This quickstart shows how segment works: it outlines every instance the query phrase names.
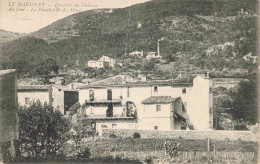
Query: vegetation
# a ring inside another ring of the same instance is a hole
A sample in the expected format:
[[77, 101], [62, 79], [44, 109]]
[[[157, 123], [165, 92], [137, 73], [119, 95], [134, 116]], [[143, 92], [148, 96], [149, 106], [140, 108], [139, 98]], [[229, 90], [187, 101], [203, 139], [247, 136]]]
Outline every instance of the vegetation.
[[[118, 138], [101, 138], [93, 142], [89, 145], [92, 152], [109, 151], [113, 150], [115, 146], [115, 145], [110, 143], [117, 143], [116, 151], [150, 151], [159, 150], [157, 151], [163, 150], [164, 152], [165, 148], [164, 147], [165, 139], [158, 138], [154, 139], [150, 138], [146, 138], [134, 139], [130, 137], [128, 138], [122, 138], [116, 137]], [[243, 152], [248, 152], [252, 151], [257, 152], [258, 148], [258, 144], [255, 142], [239, 140], [232, 140], [228, 142], [216, 140], [212, 140], [212, 143], [215, 147], [216, 151], [230, 151], [237, 150]], [[180, 143], [181, 147], [178, 148], [179, 151], [207, 151], [207, 140], [203, 139], [174, 139], [170, 138], [172, 139], [166, 139], [174, 143]], [[134, 147], [132, 146], [135, 145]]]
[[253, 124], [257, 123], [258, 119], [258, 97], [257, 80], [258, 76], [255, 74], [249, 77], [248, 81], [241, 81], [236, 92], [232, 92], [231, 95], [231, 96], [233, 99], [231, 111], [235, 119], [243, 119], [244, 121], [248, 121], [252, 124]]
[[[254, 0], [249, 1], [245, 0], [237, 0], [225, 1], [219, 0], [213, 1], [195, 0], [175, 0], [177, 1], [165, 0], [162, 1], [154, 0], [149, 2], [135, 5], [130, 8], [116, 9], [111, 13], [105, 12], [108, 10], [93, 10], [75, 14], [58, 21], [39, 31], [27, 36], [5, 44], [1, 48], [1, 62], [2, 68], [17, 68], [19, 75], [32, 75], [42, 62], [50, 58], [56, 59], [58, 67], [70, 69], [75, 68], [76, 61], [80, 61], [76, 67], [85, 68], [85, 63], [89, 60], [95, 60], [104, 55], [119, 59], [123, 61], [128, 53], [137, 50], [144, 50], [145, 53], [151, 51], [156, 51], [157, 42], [160, 38], [160, 54], [165, 58], [167, 62], [175, 62], [174, 67], [170, 66], [171, 73], [188, 72], [202, 72], [209, 71], [216, 75], [240, 76], [244, 76], [244, 72], [250, 72], [255, 71], [255, 64], [248, 64], [242, 57], [252, 52], [252, 56], [256, 56], [256, 49], [257, 41], [256, 36], [257, 10], [258, 2]], [[144, 70], [151, 70], [150, 63], [146, 63], [148, 67], [144, 66]], [[135, 68], [141, 69], [142, 63], [136, 63]], [[128, 20], [129, 9], [131, 9], [130, 22], [128, 27]], [[126, 34], [128, 31], [128, 39], [126, 42]], [[127, 69], [131, 69], [131, 63]], [[141, 27], [137, 26], [141, 23]]]
[[141, 137], [140, 133], [135, 132], [133, 135], [133, 138], [136, 139], [141, 138]]
[[47, 59], [47, 60], [41, 63], [36, 69], [36, 75], [49, 75], [53, 73], [57, 74], [59, 69], [59, 67], [56, 62], [55, 60], [51, 59]]
[[20, 149], [22, 157], [41, 158], [46, 158], [55, 157], [56, 153], [61, 147], [69, 138], [66, 134], [68, 134], [68, 130], [70, 129], [70, 123], [66, 119], [62, 117], [61, 113], [56, 109], [55, 109], [49, 104], [45, 103], [43, 104], [39, 101], [33, 102], [28, 107], [24, 106], [19, 106], [19, 131]]

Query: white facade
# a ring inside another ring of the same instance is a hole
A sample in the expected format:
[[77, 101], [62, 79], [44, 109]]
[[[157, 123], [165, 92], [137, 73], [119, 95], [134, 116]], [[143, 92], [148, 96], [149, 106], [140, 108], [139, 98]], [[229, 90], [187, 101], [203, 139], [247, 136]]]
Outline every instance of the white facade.
[[102, 61], [95, 61], [91, 60], [89, 61], [88, 62], [88, 67], [95, 68], [105, 68], [106, 67], [106, 63]]
[[143, 49], [141, 52], [137, 51], [135, 51], [128, 54], [131, 56], [143, 57]]
[[159, 59], [159, 61], [162, 57], [160, 55], [156, 55], [156, 52], [150, 52], [148, 53], [147, 54], [146, 58], [147, 60], [154, 59]]
[[45, 86], [18, 86], [17, 92], [18, 100], [19, 105], [25, 106], [29, 106], [31, 102], [34, 102], [38, 100], [42, 103], [51, 103], [52, 98], [51, 95], [51, 91], [49, 87], [49, 89]]
[[34, 102], [38, 100], [43, 103], [45, 102], [49, 103], [50, 102], [49, 98], [49, 94], [48, 90], [47, 92], [41, 91], [43, 92], [39, 91], [35, 91], [21, 92], [18, 91], [18, 103], [23, 106], [25, 106], [23, 105], [29, 106], [30, 102], [31, 102], [35, 101]]
[[189, 115], [191, 121], [195, 126], [196, 124], [195, 128], [197, 127], [198, 130], [204, 130], [213, 129], [213, 101], [212, 86], [212, 82], [209, 78], [201, 76], [197, 76], [194, 80], [193, 84], [192, 93], [191, 98], [192, 96], [192, 102], [191, 102], [193, 110], [189, 110], [187, 111]]
[[[210, 79], [198, 76], [194, 80], [193, 86], [191, 85], [178, 85], [180, 84], [172, 85], [150, 84], [144, 85], [132, 84], [126, 84], [119, 86], [93, 86], [93, 88], [88, 87], [79, 89], [79, 103], [84, 104], [89, 98], [89, 90], [94, 90], [94, 97], [95, 101], [105, 99], [107, 99], [107, 89], [112, 89], [112, 99], [118, 99], [122, 98], [122, 101], [130, 101], [134, 103], [137, 108], [138, 126], [139, 129], [147, 129], [147, 120], [144, 119], [146, 115], [142, 101], [143, 101], [151, 96], [170, 96], [173, 98], [177, 97], [181, 97], [182, 101], [186, 108], [189, 118], [193, 125], [195, 129], [200, 130], [207, 130], [213, 128], [213, 97], [210, 91], [211, 83]], [[151, 119], [151, 122], [155, 122], [157, 119]]]
[[101, 59], [97, 60], [103, 62], [108, 62], [109, 63], [109, 67], [114, 67], [115, 66], [116, 60], [107, 56], [103, 56], [99, 58]]
[[61, 89], [55, 86], [52, 86], [53, 104], [52, 102], [52, 104], [54, 108], [58, 108], [59, 111], [63, 114], [65, 113], [64, 106], [64, 90]]

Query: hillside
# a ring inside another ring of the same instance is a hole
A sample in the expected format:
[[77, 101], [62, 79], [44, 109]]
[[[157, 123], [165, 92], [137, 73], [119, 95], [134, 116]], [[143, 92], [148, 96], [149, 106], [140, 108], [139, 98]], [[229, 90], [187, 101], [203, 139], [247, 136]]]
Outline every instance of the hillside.
[[233, 76], [239, 75], [252, 70], [252, 63], [244, 61], [242, 57], [250, 53], [255, 57], [257, 41], [256, 43], [257, 4], [257, 0], [232, 0], [228, 1], [222, 0], [155, 0], [141, 4], [138, 4], [127, 8], [115, 9], [110, 13], [108, 9], [98, 10], [93, 10], [75, 14], [60, 20], [28, 36], [8, 43], [3, 46], [1, 52], [3, 60], [1, 64], [3, 68], [15, 68], [19, 69], [20, 74], [32, 74], [37, 66], [44, 60], [48, 58], [54, 58], [60, 67], [75, 68], [75, 61], [79, 61], [79, 67], [84, 69], [86, 60], [95, 59], [103, 55], [107, 55], [116, 58], [123, 58], [123, 54], [138, 50], [151, 51], [156, 51], [157, 41], [161, 38], [160, 45], [161, 55], [165, 57], [168, 61], [174, 62], [174, 68], [170, 67], [169, 71], [174, 72], [206, 72], [204, 71], [218, 72], [223, 75], [227, 73]]
[[2, 45], [4, 43], [9, 42], [18, 38], [25, 36], [27, 34], [22, 34], [10, 32], [2, 30], [0, 30], [0, 45]]

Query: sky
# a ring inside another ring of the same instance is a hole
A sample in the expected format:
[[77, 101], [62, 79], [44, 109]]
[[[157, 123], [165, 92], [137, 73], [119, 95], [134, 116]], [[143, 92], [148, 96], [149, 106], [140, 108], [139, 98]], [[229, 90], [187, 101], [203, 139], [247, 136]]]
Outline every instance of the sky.
[[144, 3], [150, 0], [0, 0], [0, 29], [3, 30], [19, 33], [28, 33], [36, 31], [60, 19], [75, 13], [93, 9], [108, 8], [122, 8], [139, 3]]

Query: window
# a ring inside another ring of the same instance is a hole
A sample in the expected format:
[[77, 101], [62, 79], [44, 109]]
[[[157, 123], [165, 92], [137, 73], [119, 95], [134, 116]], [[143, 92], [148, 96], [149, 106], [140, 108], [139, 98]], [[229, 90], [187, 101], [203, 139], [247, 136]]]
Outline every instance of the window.
[[89, 90], [89, 101], [94, 101], [94, 90]]
[[154, 130], [158, 130], [158, 126], [154, 126]]
[[96, 128], [96, 123], [95, 122], [91, 122], [91, 126], [93, 130], [94, 129]]
[[109, 89], [107, 91], [107, 100], [112, 100], [112, 91], [113, 90]]
[[102, 124], [101, 127], [103, 128], [107, 128], [107, 125]]
[[30, 102], [30, 98], [29, 97], [25, 97], [25, 104], [29, 104]]
[[127, 87], [127, 97], [130, 97], [130, 87]]
[[209, 113], [212, 114], [212, 108], [210, 108]]
[[181, 127], [181, 130], [186, 130], [186, 127], [182, 126], [184, 127]]
[[52, 102], [54, 102], [54, 98], [52, 98]]
[[182, 107], [182, 111], [184, 111], [182, 112], [187, 111], [187, 102], [183, 102]]
[[182, 88], [182, 94], [186, 94], [186, 88]]
[[156, 109], [157, 113], [159, 111], [161, 111], [161, 105], [156, 105]]
[[154, 86], [154, 92], [158, 92], [158, 86]]

